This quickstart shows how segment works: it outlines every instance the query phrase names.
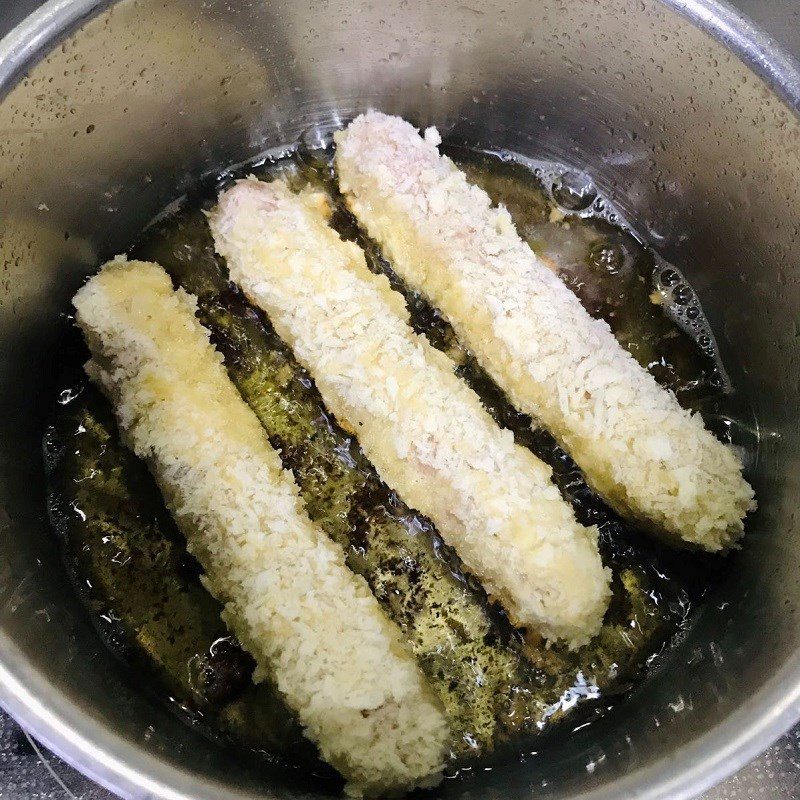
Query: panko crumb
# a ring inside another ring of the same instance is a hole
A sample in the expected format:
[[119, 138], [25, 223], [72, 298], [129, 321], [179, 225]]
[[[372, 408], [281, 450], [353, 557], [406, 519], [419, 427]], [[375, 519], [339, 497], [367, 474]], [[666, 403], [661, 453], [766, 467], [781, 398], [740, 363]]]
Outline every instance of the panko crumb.
[[168, 274], [157, 264], [117, 260], [108, 264], [75, 295], [76, 317], [93, 355], [86, 371], [111, 399], [123, 436], [137, 455], [146, 460], [193, 554], [204, 567], [204, 585], [224, 606], [223, 619], [256, 661], [255, 681], [270, 676], [325, 760], [342, 772], [350, 795], [381, 795], [439, 782], [449, 735], [444, 715], [398, 629], [384, 615], [364, 579], [347, 569], [342, 551], [308, 517], [291, 473], [285, 470], [256, 417], [237, 392], [206, 332], [195, 317], [196, 299], [181, 290], [174, 291]]
[[326, 405], [346, 430], [353, 431], [383, 480], [411, 506], [430, 517], [443, 537], [492, 596], [499, 598], [513, 621], [575, 646], [585, 643], [599, 630], [610, 597], [609, 572], [603, 567], [597, 548], [597, 531], [580, 525], [552, 482], [550, 469], [529, 451], [515, 444], [511, 432], [497, 427], [472, 390], [454, 374], [454, 363], [411, 329], [403, 297], [391, 289], [387, 278], [369, 272], [363, 251], [352, 242], [342, 240], [318, 212], [314, 192], [293, 193], [281, 180], [270, 183], [247, 180], [224, 192], [209, 220], [218, 252], [225, 257], [231, 277], [254, 304], [265, 310], [276, 330], [313, 377]]
[[741, 474], [741, 464], [734, 452], [706, 430], [700, 417], [681, 408], [673, 394], [659, 385], [617, 341], [606, 322], [591, 318], [571, 290], [539, 260], [517, 233], [506, 209], [492, 206], [489, 196], [475, 185], [410, 124], [397, 117], [370, 110], [336, 135], [335, 165], [341, 189], [350, 208], [371, 237], [377, 241], [399, 276], [442, 312], [459, 337], [519, 410], [539, 420], [575, 459], [591, 485], [622, 515], [677, 542], [714, 552], [733, 546], [743, 533], [745, 515], [755, 507], [753, 491]]

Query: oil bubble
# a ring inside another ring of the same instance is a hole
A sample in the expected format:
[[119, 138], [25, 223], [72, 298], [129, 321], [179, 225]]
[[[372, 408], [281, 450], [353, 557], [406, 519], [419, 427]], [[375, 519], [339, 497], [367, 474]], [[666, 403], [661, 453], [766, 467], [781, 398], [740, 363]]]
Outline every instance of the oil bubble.
[[562, 209], [575, 212], [584, 211], [594, 203], [597, 197], [597, 191], [590, 179], [582, 173], [567, 171], [558, 177], [552, 184], [551, 193], [554, 200]]
[[79, 386], [77, 387], [64, 389], [59, 393], [57, 401], [60, 405], [67, 405], [80, 396], [83, 390], [83, 386]]
[[693, 292], [686, 284], [678, 284], [673, 291], [673, 299], [676, 304], [681, 305], [686, 305], [693, 299]]
[[626, 253], [621, 245], [605, 240], [601, 240], [592, 244], [589, 249], [588, 258], [589, 265], [600, 269], [613, 276], [619, 275], [625, 271], [626, 265]]
[[341, 123], [337, 120], [317, 122], [302, 132], [297, 141], [297, 157], [300, 162], [312, 166], [316, 166], [329, 162], [332, 150], [334, 133], [342, 127]]
[[661, 272], [660, 277], [660, 282], [666, 287], [671, 287], [676, 283], [678, 279], [678, 275], [674, 270], [670, 269], [666, 269]]

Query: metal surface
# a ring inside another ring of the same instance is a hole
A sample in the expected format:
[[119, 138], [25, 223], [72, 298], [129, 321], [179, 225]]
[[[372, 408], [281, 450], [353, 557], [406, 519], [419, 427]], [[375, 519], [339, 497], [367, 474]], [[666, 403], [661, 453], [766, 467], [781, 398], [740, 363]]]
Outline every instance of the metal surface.
[[[0, 699], [32, 732], [91, 776], [130, 797], [207, 798], [307, 796], [308, 787], [256, 762], [239, 761], [178, 722], [138, 689], [100, 644], [69, 587], [43, 513], [39, 436], [63, 311], [80, 279], [102, 259], [119, 251], [153, 214], [206, 171], [243, 159], [268, 146], [290, 141], [317, 119], [347, 116], [372, 104], [474, 140], [584, 166], [647, 240], [687, 272], [711, 319], [743, 398], [752, 406], [763, 437], [753, 475], [761, 504], [742, 551], [731, 557], [729, 575], [661, 669], [624, 706], [547, 750], [545, 756], [444, 785], [437, 796], [676, 800], [694, 795], [749, 759], [800, 716], [800, 589], [795, 578], [800, 536], [794, 517], [798, 485], [798, 272], [794, 257], [800, 206], [800, 123], [794, 113], [800, 84], [792, 64], [730, 10], [710, 0], [666, 3], [619, 0], [497, 0], [480, 4], [334, 1], [328, 3], [201, 0], [124, 0], [61, 44], [62, 34], [104, 4], [87, 0], [54, 0], [0, 46], [0, 172], [0, 413]], [[751, 69], [778, 86], [773, 92]]]
[[[0, 797], [4, 800], [115, 800], [115, 795], [93, 783], [56, 756], [32, 742], [10, 718], [0, 712]], [[800, 727], [780, 738], [760, 756], [731, 777], [702, 795], [696, 800], [796, 800], [800, 795]]]

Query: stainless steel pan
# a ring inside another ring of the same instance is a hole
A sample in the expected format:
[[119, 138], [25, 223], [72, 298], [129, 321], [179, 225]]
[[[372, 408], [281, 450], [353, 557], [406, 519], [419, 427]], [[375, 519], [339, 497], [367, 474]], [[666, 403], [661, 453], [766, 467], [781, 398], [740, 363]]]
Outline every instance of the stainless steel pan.
[[261, 764], [241, 761], [183, 725], [132, 685], [98, 639], [67, 580], [45, 517], [39, 435], [54, 382], [52, 366], [70, 295], [99, 261], [121, 250], [156, 212], [207, 172], [293, 139], [315, 122], [346, 117], [371, 105], [492, 145], [575, 164], [587, 170], [652, 245], [684, 269], [704, 303], [742, 397], [753, 407], [761, 443], [753, 474], [761, 505], [741, 552], [732, 555], [726, 578], [666, 662], [630, 700], [599, 721], [529, 759], [442, 786], [436, 796], [486, 798], [670, 799], [689, 797], [742, 764], [800, 717], [800, 528], [797, 521], [800, 316], [798, 237], [800, 230], [800, 82], [796, 69], [769, 40], [715, 0], [438, 0], [204, 0], [52, 0], [0, 43], [0, 605], [0, 701], [44, 742], [87, 773], [126, 796], [156, 798], [307, 797], [306, 788]]

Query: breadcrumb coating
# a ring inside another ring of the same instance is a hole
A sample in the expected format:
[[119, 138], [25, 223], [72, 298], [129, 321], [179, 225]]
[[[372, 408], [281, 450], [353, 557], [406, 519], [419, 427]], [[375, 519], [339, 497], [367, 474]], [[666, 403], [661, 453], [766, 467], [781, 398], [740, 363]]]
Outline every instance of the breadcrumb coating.
[[434, 127], [423, 134], [401, 119], [370, 110], [337, 134], [335, 163], [341, 189], [354, 215], [380, 246], [399, 276], [440, 310], [463, 342], [517, 408], [548, 429], [573, 457], [592, 486], [622, 515], [674, 541], [714, 552], [731, 547], [742, 536], [744, 516], [755, 507], [752, 490], [743, 477], [737, 455], [705, 429], [701, 418], [681, 408], [673, 394], [660, 386], [616, 340], [606, 322], [591, 318], [571, 291], [519, 237], [505, 208], [492, 206], [489, 197], [437, 150], [441, 140]]
[[167, 273], [157, 264], [119, 260], [108, 264], [75, 295], [77, 317], [93, 356], [86, 369], [112, 401], [123, 436], [137, 455], [146, 460], [192, 552], [205, 567], [204, 584], [224, 605], [223, 619], [256, 660], [256, 681], [270, 675], [324, 758], [344, 775], [350, 795], [377, 794], [435, 784], [443, 763], [448, 734], [445, 718], [397, 629], [384, 615], [364, 580], [347, 569], [342, 551], [308, 518], [290, 473], [284, 471], [259, 422], [234, 388], [206, 331], [195, 318], [196, 299], [181, 290], [174, 291]]
[[295, 195], [282, 181], [266, 182], [243, 180], [224, 193], [209, 220], [218, 252], [226, 258], [231, 278], [269, 316], [278, 334], [291, 346], [299, 362], [310, 371], [326, 405], [341, 424], [354, 433], [383, 480], [409, 504], [431, 518], [446, 541], [456, 550], [469, 570], [479, 578], [490, 595], [501, 601], [516, 624], [535, 628], [549, 638], [582, 645], [599, 630], [609, 598], [609, 574], [599, 558], [596, 530], [582, 527], [551, 481], [551, 470], [527, 450], [514, 444], [512, 433], [497, 426], [472, 390], [454, 374], [454, 364], [409, 327], [403, 297], [391, 289], [386, 278], [369, 272], [363, 252], [354, 243], [342, 240], [327, 223], [327, 197], [308, 190]]

